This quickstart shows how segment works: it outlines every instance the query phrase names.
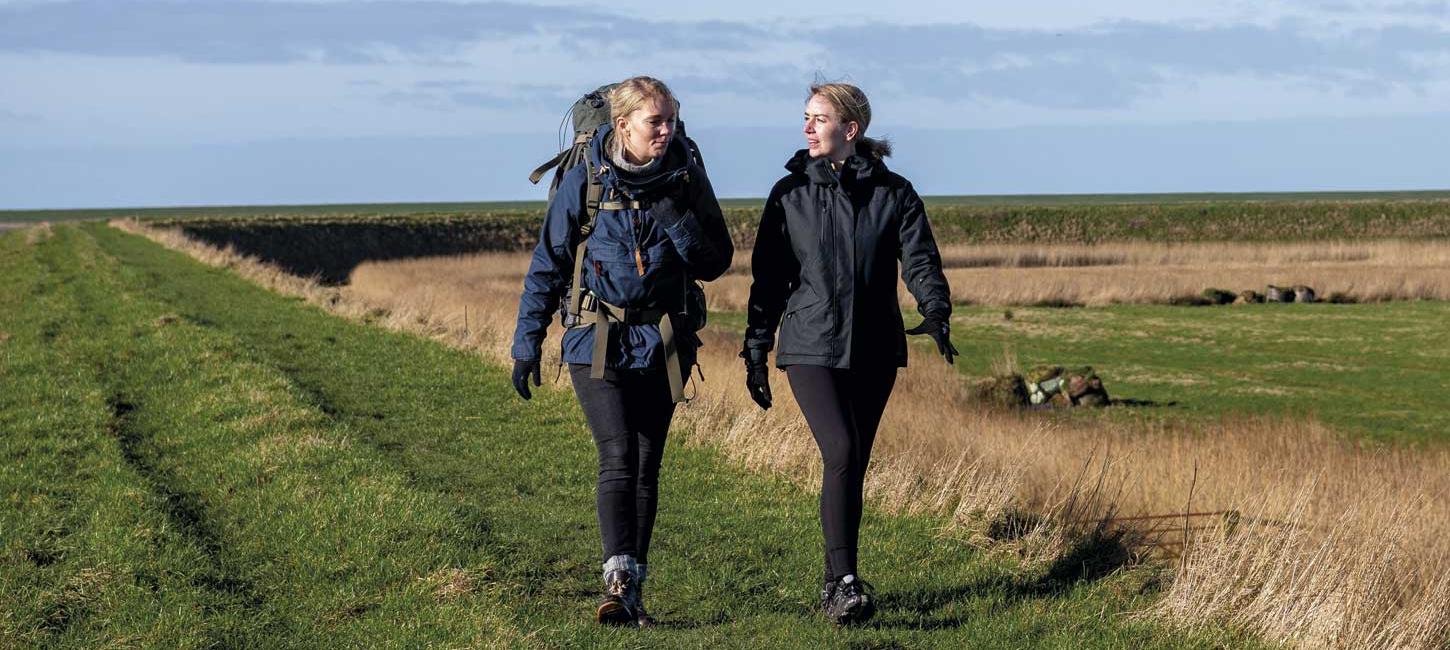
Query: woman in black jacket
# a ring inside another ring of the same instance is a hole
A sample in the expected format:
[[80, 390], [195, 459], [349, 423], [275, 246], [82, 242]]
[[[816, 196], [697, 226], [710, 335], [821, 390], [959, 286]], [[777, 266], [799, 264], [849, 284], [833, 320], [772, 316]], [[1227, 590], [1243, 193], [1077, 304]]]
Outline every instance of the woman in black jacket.
[[[857, 577], [857, 554], [864, 476], [875, 434], [899, 368], [907, 365], [905, 333], [930, 335], [949, 364], [956, 352], [949, 339], [950, 294], [922, 201], [908, 181], [887, 169], [883, 159], [892, 152], [888, 142], [864, 137], [872, 115], [866, 95], [852, 84], [813, 84], [805, 111], [804, 134], [809, 148], [797, 152], [785, 166], [790, 173], [774, 185], [764, 208], [752, 256], [753, 277], [744, 346], [748, 390], [762, 409], [771, 407], [767, 357], [773, 347], [821, 452], [824, 466], [820, 513], [825, 542], [825, 580], [821, 595], [824, 613], [837, 624], [869, 620], [875, 609], [868, 585]], [[907, 288], [915, 298], [924, 322], [905, 331], [897, 295], [898, 259]]]

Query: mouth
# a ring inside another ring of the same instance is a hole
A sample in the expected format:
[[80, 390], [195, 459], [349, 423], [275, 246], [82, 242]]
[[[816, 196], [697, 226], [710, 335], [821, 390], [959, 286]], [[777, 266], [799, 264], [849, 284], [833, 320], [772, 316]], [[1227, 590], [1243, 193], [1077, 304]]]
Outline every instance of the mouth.
[[818, 148], [820, 143], [819, 140], [807, 139], [808, 148]]

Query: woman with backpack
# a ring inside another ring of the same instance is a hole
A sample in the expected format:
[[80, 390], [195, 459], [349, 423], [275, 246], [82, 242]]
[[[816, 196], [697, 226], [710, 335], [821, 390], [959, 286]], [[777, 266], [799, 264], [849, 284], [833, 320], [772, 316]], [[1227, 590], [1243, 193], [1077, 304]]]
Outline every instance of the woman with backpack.
[[[857, 554], [864, 478], [874, 438], [899, 367], [907, 366], [906, 334], [929, 334], [949, 364], [957, 352], [949, 340], [950, 294], [922, 200], [907, 180], [889, 170], [883, 159], [893, 151], [889, 143], [864, 136], [872, 118], [869, 100], [858, 87], [840, 82], [811, 86], [803, 131], [808, 145], [785, 164], [789, 173], [771, 189], [762, 215], [752, 257], [753, 283], [750, 292], [744, 348], [748, 391], [761, 408], [771, 407], [768, 355], [775, 348], [777, 366], [783, 369], [820, 450], [824, 467], [819, 509], [825, 544], [825, 571], [821, 599], [825, 616], [839, 624], [865, 622], [876, 610], [868, 584], [857, 575]], [[898, 259], [902, 277], [925, 319], [917, 327], [905, 331], [897, 295]]]
[[597, 512], [603, 547], [604, 596], [595, 613], [598, 623], [646, 626], [653, 624], [643, 605], [642, 592], [658, 501], [658, 477], [670, 422], [700, 343], [694, 332], [703, 325], [703, 297], [694, 281], [719, 278], [732, 262], [733, 247], [717, 200], [694, 146], [677, 126], [678, 102], [664, 83], [649, 77], [633, 77], [607, 91], [608, 121], [582, 136], [583, 161], [564, 171], [548, 207], [540, 238], [525, 278], [511, 355], [515, 361], [513, 383], [521, 398], [530, 399], [529, 379], [540, 386], [541, 345], [553, 313], [564, 303], [563, 357], [598, 451]]

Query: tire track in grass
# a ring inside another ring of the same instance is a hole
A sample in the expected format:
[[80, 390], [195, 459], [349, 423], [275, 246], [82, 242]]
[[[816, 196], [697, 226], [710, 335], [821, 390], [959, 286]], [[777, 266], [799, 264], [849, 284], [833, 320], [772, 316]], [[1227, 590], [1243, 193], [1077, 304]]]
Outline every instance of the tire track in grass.
[[244, 647], [415, 647], [445, 640], [473, 645], [521, 645], [527, 641], [510, 632], [509, 622], [494, 615], [487, 558], [462, 554], [452, 545], [456, 520], [451, 512], [406, 487], [404, 478], [365, 448], [350, 443], [351, 431], [317, 412], [274, 371], [247, 361], [238, 341], [219, 330], [186, 321], [133, 289], [133, 275], [100, 250], [90, 250], [81, 237], [70, 237], [78, 255], [95, 261], [74, 280], [80, 301], [94, 306], [78, 331], [61, 330], [60, 337], [91, 336], [97, 340], [85, 360], [100, 371], [105, 393], [124, 416], [117, 421], [117, 458], [125, 456], [152, 481], [174, 527], [185, 531], [225, 569], [210, 586], [225, 591], [240, 587], [260, 596], [209, 613], [231, 623], [225, 640], [200, 645]]
[[90, 365], [77, 359], [90, 342], [87, 329], [97, 321], [81, 309], [72, 290], [76, 277], [64, 267], [84, 268], [66, 256], [67, 240], [18, 246], [19, 237], [0, 238], [0, 277], [7, 278], [0, 290], [0, 374], [5, 390], [0, 390], [0, 496], [6, 497], [0, 509], [0, 647], [92, 647], [114, 645], [165, 647], [222, 647], [227, 632], [208, 613], [227, 606], [227, 598], [196, 584], [206, 573], [204, 552], [169, 526], [162, 504], [147, 489], [146, 480], [123, 462], [108, 429], [112, 423], [100, 380]]
[[[276, 618], [257, 615], [264, 600], [255, 586], [228, 557], [228, 553], [198, 494], [183, 490], [173, 473], [158, 465], [147, 431], [132, 424], [139, 402], [128, 395], [132, 389], [121, 376], [124, 368], [144, 366], [144, 361], [155, 356], [139, 346], [150, 329], [166, 321], [152, 318], [140, 301], [118, 283], [115, 260], [98, 249], [93, 239], [69, 227], [63, 233], [65, 246], [53, 249], [59, 255], [48, 262], [54, 277], [59, 278], [72, 305], [65, 312], [61, 333], [76, 341], [74, 362], [89, 365], [101, 386], [108, 413], [106, 429], [122, 461], [135, 474], [167, 521], [169, 529], [200, 552], [189, 580], [192, 587], [209, 593], [210, 603], [204, 613], [219, 628], [207, 632], [203, 645], [215, 647], [242, 647], [237, 640], [260, 631], [267, 635], [281, 633]], [[148, 377], [137, 385], [157, 386], [156, 378]]]
[[136, 237], [96, 230], [106, 249], [121, 258], [144, 292], [184, 317], [235, 336], [250, 360], [274, 369], [319, 412], [342, 424], [409, 477], [410, 486], [459, 512], [477, 512], [486, 529], [477, 531], [496, 572], [500, 604], [516, 624], [548, 647], [1127, 647], [1214, 647], [1226, 636], [1186, 636], [1126, 621], [1114, 614], [1144, 602], [1142, 574], [1103, 582], [1052, 585], [959, 543], [938, 537], [931, 519], [866, 515], [863, 551], [885, 606], [872, 627], [842, 630], [826, 625], [814, 610], [820, 559], [815, 498], [777, 480], [742, 473], [708, 450], [670, 447], [662, 483], [664, 494], [653, 561], [650, 597], [665, 625], [643, 633], [598, 628], [589, 617], [599, 581], [597, 532], [592, 505], [594, 449], [576, 406], [564, 390], [543, 390], [527, 405], [513, 396], [506, 372], [434, 342], [351, 323], [261, 289], [220, 270], [204, 268]]
[[130, 415], [137, 407], [122, 394], [116, 394], [106, 400], [111, 410], [109, 433], [117, 440], [122, 458], [141, 478], [160, 501], [167, 519], [199, 548], [204, 552], [209, 561], [209, 570], [194, 579], [197, 585], [229, 597], [236, 608], [255, 609], [262, 605], [263, 600], [254, 584], [229, 570], [222, 560], [226, 551], [221, 542], [221, 536], [207, 515], [204, 505], [197, 495], [175, 489], [176, 480], [165, 471], [157, 467], [149, 455], [156, 452], [146, 449], [145, 432], [130, 425]]

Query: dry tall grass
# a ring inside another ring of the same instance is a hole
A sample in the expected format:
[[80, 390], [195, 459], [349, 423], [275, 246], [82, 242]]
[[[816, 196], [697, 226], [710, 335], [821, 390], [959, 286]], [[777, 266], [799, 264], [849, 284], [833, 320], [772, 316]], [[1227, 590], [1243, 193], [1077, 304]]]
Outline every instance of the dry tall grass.
[[[1062, 419], [984, 409], [969, 399], [967, 380], [921, 348], [901, 376], [883, 423], [867, 484], [868, 500], [887, 511], [937, 514], [951, 521], [950, 533], [985, 543], [1017, 509], [1046, 514], [1016, 542], [992, 547], [1018, 550], [1031, 560], [1060, 557], [1092, 534], [1105, 515], [1235, 510], [1217, 526], [1194, 532], [1173, 584], [1149, 615], [1187, 626], [1230, 624], [1301, 647], [1378, 648], [1442, 648], [1450, 639], [1450, 456], [1445, 450], [1363, 449], [1345, 443], [1314, 422], [1238, 419], [1186, 430], [1109, 424], [1093, 419]], [[528, 255], [502, 254], [364, 264], [354, 271], [350, 287], [320, 288], [231, 253], [200, 246], [176, 234], [123, 225], [210, 263], [231, 268], [273, 289], [301, 296], [348, 316], [439, 338], [504, 361]], [[705, 331], [701, 361], [707, 380], [677, 418], [691, 444], [710, 444], [748, 467], [777, 472], [807, 486], [817, 485], [820, 458], [781, 375], [776, 375], [776, 408], [760, 412], [743, 390], [737, 335], [711, 328]]]
[[[1355, 302], [1426, 299], [1450, 301], [1450, 241], [1381, 240], [1377, 241], [1263, 244], [1259, 243], [1205, 242], [1184, 243], [1128, 242], [1087, 245], [1057, 244], [961, 244], [942, 247], [942, 256], [955, 302], [996, 305], [1073, 304], [1092, 306], [1115, 304], [1162, 304], [1201, 294], [1205, 288], [1264, 291], [1267, 285], [1308, 285], [1323, 298], [1336, 293]], [[710, 297], [712, 309], [744, 310], [750, 283], [748, 252], [737, 256], [734, 273], [716, 283]], [[900, 291], [905, 307], [914, 305], [904, 287]]]
[[26, 226], [25, 235], [25, 241], [27, 245], [33, 245], [46, 240], [53, 236], [53, 230], [50, 222], [43, 221], [37, 224]]

